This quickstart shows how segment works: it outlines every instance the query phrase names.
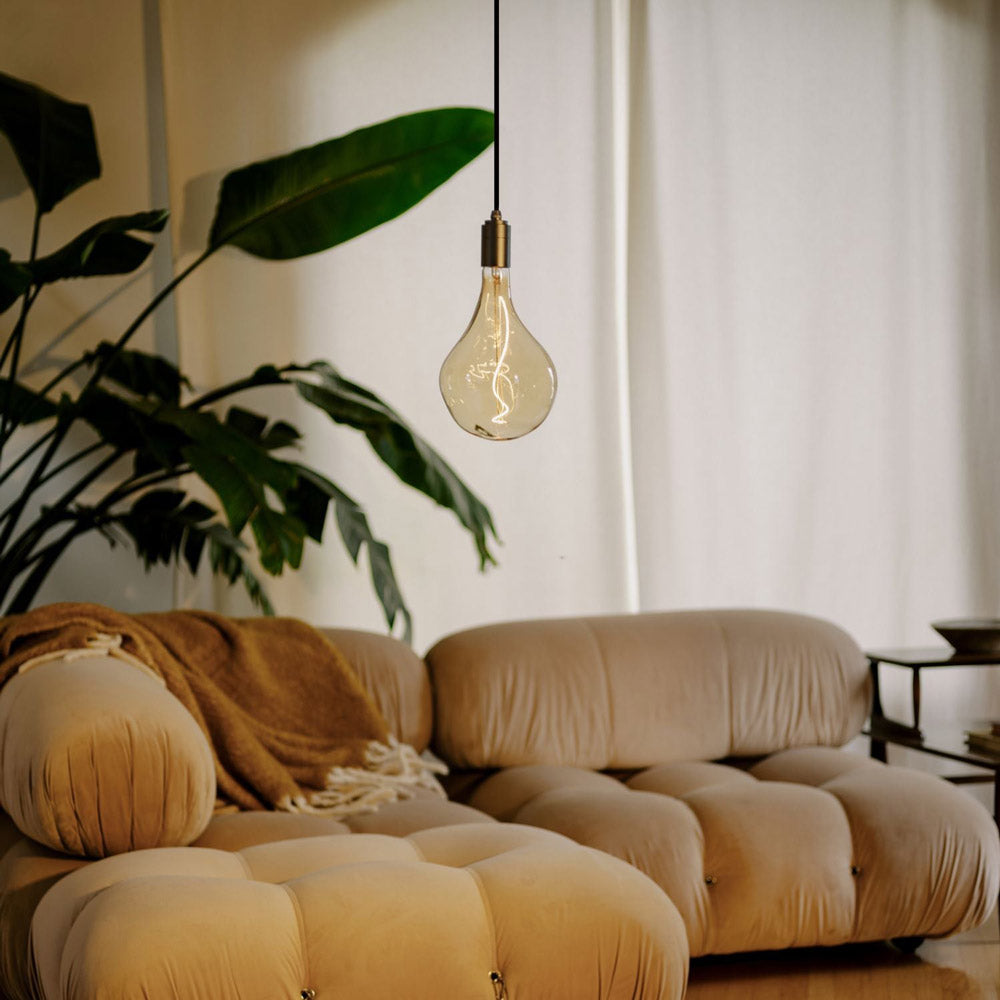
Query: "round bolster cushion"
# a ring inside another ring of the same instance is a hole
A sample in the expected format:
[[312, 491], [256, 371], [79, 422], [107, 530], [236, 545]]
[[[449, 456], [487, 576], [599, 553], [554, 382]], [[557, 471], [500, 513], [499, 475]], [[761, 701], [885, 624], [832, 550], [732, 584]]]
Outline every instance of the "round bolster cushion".
[[42, 662], [12, 678], [0, 692], [0, 804], [23, 834], [48, 847], [72, 855], [98, 858], [144, 848], [187, 845], [202, 833], [211, 818], [215, 800], [215, 774], [211, 747], [195, 720], [154, 675], [121, 660], [104, 656]]

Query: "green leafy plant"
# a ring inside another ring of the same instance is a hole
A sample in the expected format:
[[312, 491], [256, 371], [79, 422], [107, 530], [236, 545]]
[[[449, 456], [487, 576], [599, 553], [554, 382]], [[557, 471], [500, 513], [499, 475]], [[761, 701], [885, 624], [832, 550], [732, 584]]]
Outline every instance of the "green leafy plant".
[[[259, 367], [243, 378], [200, 394], [170, 360], [128, 346], [150, 314], [182, 281], [223, 247], [236, 247], [257, 257], [281, 261], [328, 249], [405, 212], [488, 146], [492, 140], [492, 114], [478, 109], [446, 108], [403, 116], [276, 158], [238, 168], [223, 179], [206, 249], [154, 296], [114, 342], [103, 342], [57, 369], [43, 386], [31, 388], [18, 376], [31, 308], [48, 285], [69, 279], [132, 273], [145, 262], [168, 217], [166, 211], [147, 211], [101, 220], [53, 253], [38, 256], [42, 218], [76, 189], [100, 176], [101, 168], [90, 109], [0, 73], [0, 125], [34, 194], [35, 210], [29, 255], [22, 261], [0, 248], [0, 312], [16, 316], [0, 352], [0, 488], [7, 493], [0, 511], [0, 607], [7, 614], [27, 609], [53, 567], [77, 538], [91, 531], [132, 545], [147, 567], [183, 561], [194, 573], [206, 557], [214, 573], [244, 584], [254, 603], [267, 614], [273, 611], [250, 557], [252, 545], [262, 570], [275, 575], [300, 565], [306, 537], [320, 543], [331, 508], [342, 541], [355, 564], [365, 550], [374, 589], [390, 628], [401, 619], [407, 638], [412, 624], [385, 544], [373, 534], [362, 506], [320, 472], [294, 458], [301, 436], [294, 426], [229, 402], [260, 386], [285, 386], [335, 422], [363, 433], [379, 459], [404, 482], [452, 511], [473, 538], [481, 568], [494, 561], [489, 540], [497, 538], [489, 511], [435, 450], [374, 392], [346, 379], [327, 361]], [[189, 474], [203, 480], [216, 503], [190, 497], [184, 485]], [[53, 479], [75, 478], [51, 497]]]

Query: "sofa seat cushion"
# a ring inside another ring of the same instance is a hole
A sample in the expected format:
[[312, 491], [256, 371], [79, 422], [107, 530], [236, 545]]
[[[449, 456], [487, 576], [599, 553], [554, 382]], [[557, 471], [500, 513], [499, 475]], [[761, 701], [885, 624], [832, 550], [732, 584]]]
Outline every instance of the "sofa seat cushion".
[[308, 997], [492, 998], [501, 995], [490, 974], [500, 973], [511, 998], [625, 997], [679, 1000], [685, 989], [688, 953], [683, 925], [672, 902], [645, 876], [617, 860], [545, 831], [492, 822], [430, 829], [401, 838], [372, 834], [335, 834], [260, 844], [235, 852], [196, 847], [151, 849], [99, 860], [67, 875], [47, 892], [34, 914], [31, 937], [41, 995], [45, 1000], [150, 996], [162, 1000], [247, 1000]]
[[311, 814], [261, 811], [243, 812], [216, 815], [192, 846], [237, 851], [253, 845], [294, 838], [353, 832], [405, 836], [421, 830], [448, 825], [478, 823], [495, 824], [494, 818], [466, 805], [444, 799], [426, 790], [417, 789], [412, 798], [384, 804], [376, 811], [336, 820]]
[[1000, 845], [992, 818], [974, 799], [939, 778], [902, 768], [891, 768], [853, 753], [818, 747], [778, 752], [747, 770], [712, 762], [674, 762], [641, 770], [624, 783], [606, 774], [559, 766], [525, 766], [503, 770], [486, 779], [471, 796], [470, 804], [499, 818], [552, 830], [630, 862], [657, 882], [676, 904], [686, 925], [692, 956], [916, 936], [944, 936], [982, 923], [994, 904], [1000, 887]]
[[[350, 818], [351, 825], [322, 816], [276, 812], [237, 812], [216, 814], [192, 846], [234, 851], [274, 841], [352, 833], [352, 829], [398, 836], [433, 827], [475, 823], [497, 825], [495, 819], [460, 803], [447, 801], [422, 790], [412, 799], [387, 804], [375, 813]], [[39, 993], [28, 938], [34, 912], [47, 891], [68, 872], [90, 865], [91, 861], [57, 852], [23, 836], [10, 819], [0, 811], [0, 996], [15, 1000], [37, 1000]]]

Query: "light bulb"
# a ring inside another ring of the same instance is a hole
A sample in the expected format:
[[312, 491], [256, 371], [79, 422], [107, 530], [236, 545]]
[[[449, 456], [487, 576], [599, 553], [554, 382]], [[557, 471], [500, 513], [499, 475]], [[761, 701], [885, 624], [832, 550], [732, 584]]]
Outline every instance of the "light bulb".
[[557, 388], [556, 372], [550, 357], [517, 316], [510, 298], [509, 259], [509, 227], [496, 211], [483, 228], [483, 256], [482, 289], [471, 323], [442, 365], [439, 382], [443, 398], [455, 421], [469, 433], [492, 440], [509, 440], [525, 435], [540, 425], [549, 413]]

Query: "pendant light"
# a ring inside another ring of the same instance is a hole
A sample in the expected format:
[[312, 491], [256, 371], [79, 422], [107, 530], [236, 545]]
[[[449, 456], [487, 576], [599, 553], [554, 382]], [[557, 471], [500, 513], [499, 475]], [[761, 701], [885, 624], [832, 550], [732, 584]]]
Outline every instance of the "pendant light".
[[557, 390], [556, 372], [550, 357], [517, 316], [510, 298], [510, 226], [502, 217], [499, 207], [499, 0], [494, 0], [494, 210], [482, 227], [482, 289], [471, 322], [442, 365], [439, 382], [444, 401], [456, 422], [465, 430], [484, 439], [499, 441], [521, 437], [538, 427], [549, 413]]

